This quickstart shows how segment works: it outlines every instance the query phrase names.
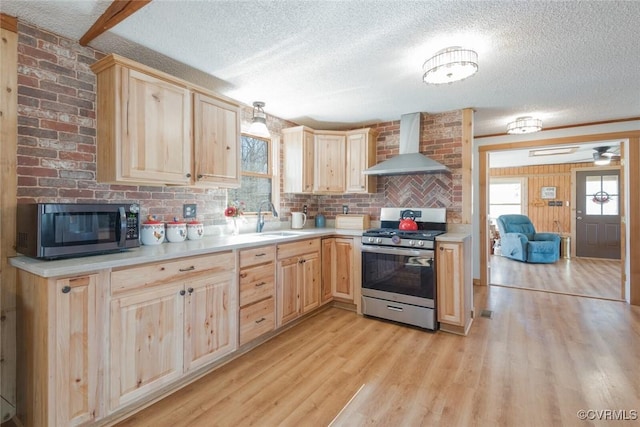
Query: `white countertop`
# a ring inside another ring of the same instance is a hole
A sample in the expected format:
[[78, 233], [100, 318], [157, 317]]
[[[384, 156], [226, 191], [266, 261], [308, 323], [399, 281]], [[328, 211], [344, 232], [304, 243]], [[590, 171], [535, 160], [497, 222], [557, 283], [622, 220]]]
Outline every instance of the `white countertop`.
[[466, 239], [471, 237], [472, 236], [468, 233], [463, 233], [447, 232], [447, 233], [437, 236], [436, 237], [436, 241], [451, 242], [462, 242]]
[[223, 236], [205, 237], [200, 240], [190, 240], [180, 243], [166, 243], [150, 246], [143, 246], [117, 253], [47, 261], [21, 256], [9, 258], [10, 265], [45, 278], [89, 273], [108, 268], [121, 267], [160, 261], [237, 249], [301, 240], [307, 238], [320, 237], [333, 235], [354, 236], [361, 236], [363, 230], [350, 230], [327, 228], [296, 230], [283, 229], [261, 233], [251, 233], [234, 236]]

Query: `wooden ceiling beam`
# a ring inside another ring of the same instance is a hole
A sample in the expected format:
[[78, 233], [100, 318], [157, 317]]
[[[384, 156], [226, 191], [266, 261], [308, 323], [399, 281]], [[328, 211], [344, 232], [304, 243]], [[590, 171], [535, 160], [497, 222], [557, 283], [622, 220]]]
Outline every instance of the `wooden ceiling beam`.
[[94, 39], [119, 23], [152, 1], [150, 0], [115, 0], [108, 8], [96, 21], [92, 26], [80, 39], [80, 45], [85, 46]]

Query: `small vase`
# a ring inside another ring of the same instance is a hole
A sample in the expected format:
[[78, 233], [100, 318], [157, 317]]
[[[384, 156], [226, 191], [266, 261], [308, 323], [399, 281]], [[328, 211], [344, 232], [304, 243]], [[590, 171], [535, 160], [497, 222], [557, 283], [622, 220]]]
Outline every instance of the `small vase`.
[[236, 217], [232, 217], [232, 221], [230, 223], [231, 231], [231, 235], [233, 235], [235, 236], [239, 234], [239, 225]]

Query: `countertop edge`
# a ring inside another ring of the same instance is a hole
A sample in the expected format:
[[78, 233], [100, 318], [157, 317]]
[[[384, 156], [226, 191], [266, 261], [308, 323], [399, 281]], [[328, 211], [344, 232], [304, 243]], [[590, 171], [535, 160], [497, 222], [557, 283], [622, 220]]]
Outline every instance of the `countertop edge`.
[[181, 243], [164, 243], [160, 245], [144, 246], [116, 253], [83, 257], [54, 260], [41, 260], [21, 255], [9, 258], [9, 263], [14, 267], [45, 278], [51, 278], [90, 273], [101, 270], [139, 265], [147, 263], [171, 260], [185, 257], [196, 256], [254, 247], [290, 242], [312, 238], [319, 238], [333, 236], [361, 236], [363, 230], [330, 229], [324, 229], [274, 230], [272, 232], [296, 233], [296, 236], [277, 236], [265, 238], [252, 233], [235, 236], [214, 236], [192, 241], [188, 240]]

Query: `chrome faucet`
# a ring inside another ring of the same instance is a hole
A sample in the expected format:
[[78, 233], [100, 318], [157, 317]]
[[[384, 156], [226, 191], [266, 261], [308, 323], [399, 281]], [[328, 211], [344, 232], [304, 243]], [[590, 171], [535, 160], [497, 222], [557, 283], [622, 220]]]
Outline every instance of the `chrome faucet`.
[[256, 232], [262, 232], [262, 230], [264, 226], [264, 218], [262, 214], [261, 209], [266, 202], [271, 209], [271, 212], [274, 218], [278, 217], [278, 214], [273, 204], [270, 200], [265, 200], [260, 203], [258, 207], [257, 224], [256, 228]]

